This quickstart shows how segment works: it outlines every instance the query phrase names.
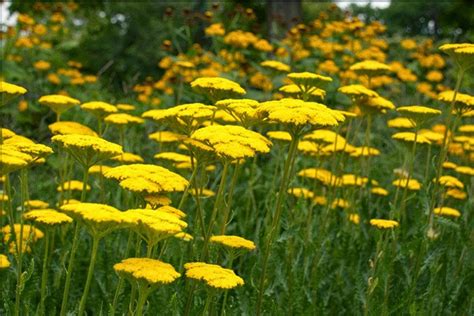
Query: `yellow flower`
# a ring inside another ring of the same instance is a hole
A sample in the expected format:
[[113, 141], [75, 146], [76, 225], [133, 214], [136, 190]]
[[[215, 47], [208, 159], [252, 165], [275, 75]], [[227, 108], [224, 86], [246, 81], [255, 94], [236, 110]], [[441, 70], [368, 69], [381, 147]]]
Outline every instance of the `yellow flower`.
[[69, 134], [71, 135], [57, 135], [52, 137], [52, 141], [57, 143], [62, 147], [69, 151], [83, 166], [89, 167], [103, 160], [105, 160], [123, 153], [121, 146], [107, 141], [101, 138], [93, 136], [85, 135]]
[[416, 127], [416, 123], [412, 120], [408, 118], [402, 117], [397, 117], [399, 118], [392, 119], [387, 121], [387, 126], [392, 128], [405, 129], [410, 129]]
[[29, 201], [25, 201], [24, 204], [27, 208], [32, 209], [45, 209], [49, 208], [49, 203], [45, 202], [41, 200], [27, 200]]
[[466, 133], [474, 133], [474, 124], [466, 124], [468, 125], [463, 125], [458, 128], [459, 132]]
[[467, 69], [474, 65], [474, 44], [470, 43], [458, 43], [454, 44], [445, 44], [439, 47], [439, 49], [451, 56], [461, 67]]
[[120, 103], [116, 105], [117, 109], [118, 109], [122, 111], [132, 111], [136, 109], [137, 108], [133, 105]]
[[421, 185], [418, 180], [414, 179], [407, 180], [409, 179], [401, 178], [403, 179], [398, 179], [392, 182], [393, 185], [397, 187], [405, 188], [405, 187], [409, 190], [417, 191], [420, 190], [421, 186]]
[[326, 94], [324, 90], [317, 88], [310, 89], [309, 91], [305, 91], [301, 89], [298, 85], [294, 84], [289, 84], [283, 86], [279, 88], [279, 91], [284, 93], [291, 97], [303, 98], [302, 97], [302, 93], [304, 92], [308, 93], [310, 97], [315, 97], [315, 98], [323, 100], [325, 98]]
[[[456, 178], [452, 176], [445, 175], [440, 177], [439, 178], [438, 183], [443, 186], [449, 188], [457, 188], [462, 189], [464, 188], [464, 184], [459, 180]], [[436, 182], [436, 178], [432, 180], [434, 181], [432, 182]]]
[[6, 81], [0, 81], [0, 93], [2, 96], [3, 97], [5, 95], [13, 96], [22, 95], [26, 93], [27, 91], [26, 89], [20, 86], [5, 82]]
[[216, 23], [212, 24], [205, 29], [205, 34], [208, 36], [222, 36], [225, 34], [225, 30], [222, 24], [220, 23]]
[[346, 200], [341, 198], [337, 198], [335, 199], [334, 199], [331, 205], [331, 209], [341, 208], [344, 209], [349, 207], [350, 205], [350, 203]]
[[380, 151], [378, 149], [371, 147], [363, 146], [361, 147], [354, 147], [354, 152], [353, 150], [350, 154], [351, 157], [361, 157], [374, 156], [378, 156], [380, 155]]
[[52, 209], [43, 209], [39, 210], [35, 210], [27, 212], [22, 216], [27, 220], [31, 220], [43, 225], [50, 226], [60, 225], [70, 223], [72, 222], [72, 218], [64, 214]]
[[309, 92], [311, 88], [315, 88], [322, 87], [331, 82], [332, 82], [332, 78], [308, 72], [302, 72], [300, 73], [290, 73], [287, 77], [295, 84], [302, 88], [300, 89], [306, 92]]
[[442, 167], [446, 169], [455, 169], [457, 166], [458, 165], [452, 162], [446, 161], [447, 162], [443, 162]]
[[144, 161], [144, 159], [140, 156], [132, 153], [126, 152], [123, 153], [113, 157], [111, 157], [111, 160], [120, 162], [124, 164], [141, 163], [145, 162]]
[[174, 268], [172, 265], [163, 262], [159, 260], [146, 258], [130, 258], [122, 260], [120, 263], [115, 264], [113, 267], [117, 274], [127, 279], [137, 281], [143, 281], [153, 286], [164, 284], [168, 284], [174, 281], [181, 276]]
[[141, 124], [145, 121], [142, 118], [134, 116], [129, 114], [123, 113], [117, 113], [113, 114], [110, 114], [103, 119], [107, 123], [121, 126], [122, 125], [137, 124]]
[[206, 120], [212, 118], [217, 108], [213, 106], [206, 105], [199, 103], [193, 103], [187, 104], [180, 105], [166, 109], [160, 109], [150, 110], [143, 113], [142, 117], [151, 119], [157, 122], [166, 122], [177, 127], [184, 127], [188, 129], [192, 128], [201, 124]]
[[49, 129], [53, 135], [63, 135], [74, 134], [94, 136], [99, 136], [93, 130], [86, 126], [76, 122], [70, 121], [60, 121], [62, 122], [57, 122], [53, 123], [48, 126]]
[[48, 70], [51, 66], [51, 64], [49, 62], [42, 60], [35, 62], [33, 65], [34, 68], [38, 70]]
[[245, 94], [246, 92], [239, 84], [228, 79], [223, 78], [219, 77], [201, 77], [191, 82], [191, 87], [199, 93], [207, 95], [213, 102], [220, 100], [228, 98], [232, 98], [240, 96]]
[[296, 197], [296, 198], [313, 199], [315, 195], [311, 190], [305, 188], [297, 187], [292, 187], [287, 190], [287, 193], [292, 195]]
[[[82, 181], [74, 180], [69, 180], [71, 181], [67, 181], [57, 187], [57, 191], [59, 192], [68, 191], [82, 191], [83, 189], [83, 183]], [[90, 184], [89, 186], [87, 183], [86, 188], [86, 190], [89, 191], [91, 190]]]
[[185, 162], [191, 163], [191, 158], [190, 156], [174, 152], [162, 152], [155, 155], [154, 156], [155, 159], [162, 160], [166, 160], [171, 161], [176, 163], [180, 163]]
[[118, 112], [118, 110], [115, 106], [105, 102], [99, 101], [94, 101], [90, 102], [83, 103], [80, 108], [82, 109], [93, 114], [99, 118], [100, 119], [110, 114]]
[[[460, 114], [464, 114], [473, 109], [474, 107], [474, 96], [457, 92], [454, 107], [455, 107], [455, 111]], [[442, 101], [448, 104], [450, 104], [452, 101], [454, 97], [454, 91], [452, 90], [442, 91], [438, 96], [438, 100]]]
[[265, 135], [270, 138], [276, 140], [288, 142], [290, 142], [292, 138], [290, 133], [283, 131], [270, 131]]
[[455, 199], [462, 200], [466, 199], [467, 197], [467, 193], [461, 190], [457, 189], [453, 188], [455, 189], [449, 189], [446, 191], [446, 195]]
[[346, 118], [340, 113], [329, 108], [322, 104], [314, 102], [307, 102], [295, 99], [286, 98], [276, 101], [271, 101], [263, 102], [257, 109], [257, 114], [259, 117], [272, 123], [281, 123], [287, 125], [290, 129], [294, 129], [298, 130], [309, 124], [314, 127], [336, 126]]
[[467, 166], [457, 166], [455, 170], [456, 172], [461, 174], [470, 176], [474, 176], [474, 168]]
[[282, 72], [288, 72], [291, 70], [290, 66], [281, 62], [272, 60], [267, 60], [260, 63], [260, 64], [262, 67], [277, 71]]
[[154, 194], [150, 194], [144, 196], [145, 201], [154, 209], [158, 207], [159, 206], [166, 205], [164, 206], [171, 204], [171, 202], [172, 202], [170, 198], [164, 195]]
[[[224, 99], [216, 102], [216, 106], [224, 111], [233, 118], [233, 121], [237, 121], [241, 123], [242, 126], [248, 127], [258, 122], [258, 118], [256, 115], [256, 110], [259, 105], [259, 102], [254, 100], [248, 99]], [[216, 119], [218, 116], [217, 111], [216, 113]], [[226, 121], [232, 121], [230, 119]]]
[[339, 88], [338, 91], [351, 97], [357, 99], [371, 98], [375, 97], [379, 97], [379, 96], [376, 92], [361, 85], [347, 85], [349, 86], [344, 86]]
[[377, 195], [383, 196], [387, 196], [389, 193], [388, 191], [383, 188], [379, 187], [375, 187], [371, 189], [371, 193]]
[[364, 60], [366, 61], [359, 62], [351, 66], [349, 69], [361, 75], [375, 76], [387, 72], [391, 71], [391, 67], [387, 65], [374, 60]]
[[399, 224], [398, 222], [393, 220], [379, 219], [371, 219], [369, 224], [380, 229], [389, 229], [394, 228], [399, 226]]
[[179, 142], [186, 138], [186, 136], [184, 135], [169, 131], [158, 131], [156, 132], [148, 135], [149, 139], [153, 140], [159, 143], [166, 143]]
[[348, 217], [351, 222], [355, 224], [359, 224], [360, 222], [360, 216], [358, 214], [352, 213], [348, 215], [350, 216]]
[[57, 94], [59, 95], [46, 95], [41, 97], [38, 101], [39, 103], [47, 106], [51, 108], [51, 110], [55, 112], [58, 116], [67, 110], [75, 106], [80, 104], [80, 101], [76, 99], [67, 96], [61, 95]]
[[61, 212], [65, 213], [71, 217], [82, 222], [93, 236], [100, 238], [112, 231], [116, 229], [121, 228], [125, 225], [130, 225], [131, 222], [124, 213], [113, 207], [105, 204], [93, 203], [75, 203], [73, 204], [67, 204], [60, 207]]
[[220, 244], [226, 247], [228, 247], [232, 249], [245, 250], [254, 250], [256, 247], [254, 243], [254, 242], [238, 236], [228, 235], [213, 235], [215, 236], [211, 236], [210, 241], [212, 243]]
[[423, 120], [430, 118], [434, 116], [442, 114], [441, 113], [441, 111], [433, 108], [422, 106], [416, 105], [412, 105], [414, 106], [406, 106], [400, 107], [396, 109], [398, 112], [411, 119], [412, 119], [417, 122]]
[[400, 140], [407, 142], [414, 142], [416, 137], [416, 142], [420, 144], [431, 144], [431, 141], [425, 136], [421, 134], [416, 135], [415, 133], [409, 132], [398, 132], [400, 133], [393, 134], [392, 137], [393, 139]]
[[164, 168], [159, 166], [143, 164], [132, 164], [112, 168], [104, 173], [104, 177], [115, 179], [120, 182], [120, 186], [133, 192], [150, 194], [161, 193], [184, 191], [188, 185], [188, 181], [179, 175]]
[[2, 254], [0, 254], [0, 269], [4, 269], [9, 268], [11, 264], [9, 260], [8, 261], [8, 257]]
[[240, 126], [228, 125], [220, 126], [213, 125], [196, 130], [191, 136], [192, 140], [200, 142], [206, 146], [207, 146], [220, 158], [233, 160], [236, 159], [241, 159], [249, 157], [253, 157], [258, 153], [268, 153], [270, 150], [271, 142], [263, 136], [258, 133], [251, 131]]
[[456, 209], [444, 206], [440, 207], [438, 207], [434, 209], [434, 214], [438, 215], [443, 216], [455, 217], [456, 218], [461, 216], [461, 213], [457, 210]]
[[27, 154], [21, 152], [10, 146], [4, 145], [0, 146], [0, 176], [3, 176], [9, 173], [22, 168], [26, 167], [33, 161], [33, 157]]
[[200, 262], [194, 262], [190, 263], [186, 263], [183, 267], [187, 270], [185, 274], [187, 278], [193, 279], [205, 282], [205, 284], [213, 288], [226, 290], [229, 289], [244, 285], [243, 279], [238, 276], [230, 269], [226, 269], [221, 267], [217, 265]]

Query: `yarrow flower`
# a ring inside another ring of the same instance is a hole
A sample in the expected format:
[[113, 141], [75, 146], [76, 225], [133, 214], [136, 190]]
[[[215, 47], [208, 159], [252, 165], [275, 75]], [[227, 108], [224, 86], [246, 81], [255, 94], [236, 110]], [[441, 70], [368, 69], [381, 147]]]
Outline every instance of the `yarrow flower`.
[[444, 206], [442, 207], [438, 207], [433, 210], [434, 214], [442, 216], [454, 217], [456, 218], [461, 216], [461, 213], [456, 209]]
[[113, 105], [105, 102], [99, 101], [90, 101], [92, 102], [87, 102], [82, 104], [81, 107], [83, 110], [91, 113], [97, 117], [99, 119], [101, 119], [110, 114], [118, 112], [118, 109]]
[[49, 129], [53, 135], [63, 135], [74, 134], [94, 136], [98, 136], [97, 133], [90, 128], [86, 126], [76, 122], [70, 121], [60, 121], [62, 122], [57, 122], [53, 123], [48, 126]]
[[41, 104], [48, 106], [51, 110], [55, 112], [57, 116], [57, 120], [59, 121], [60, 115], [64, 112], [73, 107], [80, 104], [80, 101], [76, 99], [67, 96], [61, 95], [47, 95], [40, 97], [41, 98], [37, 101]]
[[115, 114], [110, 114], [105, 117], [104, 120], [106, 123], [121, 126], [133, 124], [141, 124], [145, 121], [142, 118], [138, 117], [125, 113], [113, 113]]
[[210, 241], [212, 243], [219, 244], [232, 249], [241, 250], [254, 250], [256, 247], [254, 243], [254, 242], [238, 236], [228, 235], [214, 235], [216, 236], [211, 236]]
[[8, 261], [8, 257], [2, 254], [0, 254], [0, 269], [4, 269], [9, 268], [11, 264], [9, 260]]
[[398, 112], [411, 119], [415, 121], [415, 122], [419, 122], [434, 117], [432, 116], [440, 115], [441, 111], [440, 110], [424, 106], [414, 105], [412, 106], [403, 106], [396, 109], [397, 111]]
[[73, 221], [71, 217], [67, 216], [67, 215], [52, 209], [43, 209], [39, 210], [33, 210], [28, 212], [23, 215], [24, 219], [33, 221], [40, 224], [47, 226], [53, 226], [65, 224], [70, 223]]
[[191, 87], [199, 93], [206, 95], [214, 102], [227, 98], [233, 98], [238, 97], [245, 94], [246, 92], [239, 84], [235, 82], [225, 78], [217, 77], [201, 77], [191, 82]]
[[93, 236], [97, 238], [101, 238], [113, 230], [124, 227], [124, 225], [130, 225], [130, 221], [124, 214], [124, 213], [113, 207], [105, 204], [93, 203], [75, 203], [61, 206], [60, 211], [77, 220], [84, 224], [91, 234]]
[[403, 179], [398, 179], [392, 182], [393, 185], [397, 187], [405, 188], [405, 187], [410, 190], [416, 191], [421, 189], [421, 185], [418, 180], [414, 179], [410, 179], [402, 178]]
[[142, 281], [148, 284], [153, 285], [169, 284], [181, 276], [174, 268], [172, 265], [163, 262], [159, 260], [146, 258], [127, 258], [116, 264], [113, 267], [117, 274], [130, 281]]
[[398, 222], [393, 220], [379, 219], [371, 219], [370, 221], [370, 225], [376, 227], [380, 229], [389, 229], [394, 228], [399, 226], [399, 224]]
[[52, 137], [52, 141], [57, 143], [64, 148], [75, 158], [81, 163], [81, 165], [89, 167], [102, 161], [123, 153], [122, 146], [109, 142], [101, 138], [93, 136], [85, 135], [69, 134], [71, 135], [57, 135]]
[[131, 164], [112, 168], [104, 173], [104, 177], [114, 179], [119, 181], [121, 187], [130, 191], [144, 194], [165, 193], [183, 191], [189, 185], [188, 181], [179, 175], [164, 168], [159, 166], [144, 164]]
[[243, 279], [236, 275], [233, 270], [229, 269], [225, 269], [218, 265], [201, 262], [194, 262], [190, 263], [187, 263], [183, 266], [186, 270], [185, 274], [187, 278], [202, 281], [207, 285], [213, 288], [226, 290], [234, 288], [240, 286], [244, 285]]
[[248, 130], [243, 127], [231, 125], [219, 126], [213, 125], [199, 129], [191, 135], [191, 139], [201, 142], [207, 146], [220, 158], [233, 160], [253, 157], [258, 153], [268, 153], [270, 150], [271, 142], [263, 136], [258, 133]]
[[[83, 190], [84, 183], [82, 181], [76, 180], [69, 180], [57, 186], [57, 190], [58, 192], [71, 191], [79, 191], [79, 192]], [[88, 191], [92, 190], [91, 189], [91, 186], [87, 184], [86, 185], [85, 189]]]
[[291, 70], [290, 66], [281, 62], [272, 60], [267, 60], [260, 63], [260, 64], [262, 67], [270, 69], [275, 71], [284, 72], [288, 72]]
[[309, 126], [312, 128], [329, 127], [333, 127], [344, 121], [345, 117], [338, 112], [329, 108], [322, 104], [314, 102], [307, 102], [295, 99], [286, 98], [276, 101], [269, 101], [261, 103], [257, 110], [257, 115], [262, 119], [272, 123], [280, 123], [286, 125], [289, 129], [290, 134], [299, 133], [305, 126]]
[[6, 104], [10, 100], [15, 97], [20, 95], [24, 95], [27, 91], [26, 89], [20, 86], [5, 82], [6, 81], [0, 81], [0, 95], [1, 99], [0, 106], [2, 106]]
[[375, 76], [391, 71], [391, 67], [387, 65], [377, 61], [373, 60], [364, 60], [366, 61], [359, 62], [351, 66], [349, 69], [361, 75]]
[[392, 137], [393, 139], [400, 140], [407, 142], [415, 142], [415, 138], [416, 139], [416, 143], [423, 144], [431, 144], [431, 142], [425, 135], [421, 134], [416, 134], [412, 132], [398, 132], [400, 133], [393, 134]]

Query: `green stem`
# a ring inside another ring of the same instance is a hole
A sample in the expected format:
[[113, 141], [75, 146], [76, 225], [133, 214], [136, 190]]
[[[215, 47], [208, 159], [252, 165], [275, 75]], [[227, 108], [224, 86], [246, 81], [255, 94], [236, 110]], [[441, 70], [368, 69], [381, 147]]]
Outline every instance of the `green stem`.
[[136, 311], [135, 314], [137, 316], [142, 316], [143, 314], [143, 308], [146, 302], [148, 296], [150, 292], [149, 288], [148, 290], [148, 285], [144, 284], [140, 287], [139, 288], [139, 293]]
[[90, 263], [87, 276], [86, 283], [82, 297], [80, 302], [78, 315], [81, 316], [84, 314], [87, 299], [90, 288], [91, 283], [94, 270], [94, 266], [95, 266], [98, 249], [100, 238], [93, 236], [93, 240]]
[[428, 220], [429, 231], [433, 230], [434, 220], [434, 214], [433, 212], [436, 205], [437, 200], [439, 192], [439, 178], [441, 177], [442, 169], [442, 165], [446, 158], [447, 154], [448, 145], [449, 147], [448, 132], [449, 132], [452, 118], [452, 112], [453, 112], [457, 94], [460, 88], [461, 84], [464, 74], [464, 70], [461, 68], [458, 74], [455, 89], [453, 94], [453, 98], [449, 107], [447, 115], [448, 115], [447, 120], [446, 127], [444, 132], [443, 143], [442, 143], [438, 162], [434, 187], [432, 195], [430, 201], [430, 210]]
[[[195, 165], [194, 160], [191, 156], [191, 162], [193, 170], [191, 176], [189, 180], [189, 184], [188, 185], [183, 193], [183, 194], [177, 208], [181, 210], [187, 198], [189, 191], [190, 188], [193, 183], [196, 176], [197, 172], [198, 169], [196, 163]], [[197, 191], [197, 189], [196, 187], [192, 188]]]
[[265, 279], [268, 266], [268, 261], [273, 241], [279, 230], [280, 226], [280, 219], [282, 212], [282, 208], [283, 202], [290, 178], [290, 169], [292, 168], [291, 163], [295, 161], [293, 158], [297, 151], [297, 147], [299, 139], [296, 135], [293, 135], [290, 145], [287, 158], [285, 162], [284, 170], [277, 199], [272, 225], [265, 244], [263, 256], [263, 262], [259, 286], [259, 291], [256, 309], [256, 315], [259, 316], [261, 313], [265, 283]]
[[46, 286], [48, 275], [48, 261], [49, 253], [50, 235], [47, 231], [45, 235], [44, 256], [42, 270], [41, 284], [40, 297], [40, 301], [39, 314], [44, 316], [45, 312], [45, 308], [46, 290]]
[[75, 254], [77, 250], [78, 244], [79, 231], [80, 231], [79, 223], [75, 223], [75, 229], [72, 244], [69, 260], [69, 263], [66, 275], [65, 285], [63, 295], [60, 313], [60, 316], [62, 316], [66, 315], [67, 311], [67, 306], [69, 290], [70, 290], [71, 278], [74, 267]]
[[224, 162], [223, 170], [221, 175], [221, 179], [218, 190], [216, 198], [209, 223], [203, 246], [202, 259], [204, 262], [208, 256], [208, 248], [209, 240], [211, 236], [214, 224], [217, 214], [219, 207], [220, 207], [224, 192], [225, 189], [226, 179], [228, 171], [229, 161]]
[[228, 194], [226, 207], [225, 207], [221, 226], [220, 233], [222, 235], [224, 235], [226, 230], [227, 224], [232, 203], [232, 200], [233, 194], [238, 177], [239, 173], [240, 165], [238, 161], [235, 167], [234, 171], [229, 189], [229, 193]]

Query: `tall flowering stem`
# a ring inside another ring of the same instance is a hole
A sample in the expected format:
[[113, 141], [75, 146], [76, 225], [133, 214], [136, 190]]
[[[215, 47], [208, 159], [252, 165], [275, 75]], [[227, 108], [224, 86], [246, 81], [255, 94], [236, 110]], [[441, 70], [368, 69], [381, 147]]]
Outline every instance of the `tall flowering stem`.
[[[66, 278], [62, 301], [60, 315], [62, 316], [66, 315], [67, 311], [67, 306], [70, 287], [72, 274], [74, 268], [75, 256], [78, 246], [78, 242], [80, 230], [80, 226], [78, 222], [75, 225], [73, 238], [69, 260], [68, 268], [66, 274]], [[83, 178], [83, 186], [81, 196], [81, 202], [84, 202], [86, 197], [88, 176], [88, 171], [89, 167], [87, 165], [84, 169]]]
[[434, 219], [434, 210], [439, 194], [440, 196], [439, 187], [439, 178], [441, 177], [442, 169], [443, 162], [446, 160], [449, 143], [448, 136], [452, 121], [453, 112], [456, 99], [459, 90], [464, 76], [464, 69], [460, 68], [457, 76], [457, 80], [450, 106], [448, 110], [445, 130], [443, 140], [440, 151], [438, 163], [436, 173], [434, 188], [429, 207], [430, 207], [429, 215], [428, 220], [429, 231], [433, 231]]
[[293, 135], [289, 146], [288, 155], [285, 162], [283, 174], [281, 181], [274, 213], [272, 224], [265, 243], [263, 257], [263, 262], [259, 286], [259, 292], [257, 300], [256, 315], [260, 315], [261, 313], [266, 274], [268, 266], [268, 261], [274, 240], [280, 227], [280, 220], [283, 208], [282, 208], [284, 199], [290, 179], [290, 172], [297, 150], [299, 139], [296, 135]]
[[93, 241], [91, 254], [91, 258], [87, 276], [86, 283], [82, 297], [80, 302], [79, 311], [78, 315], [81, 316], [84, 314], [87, 299], [90, 288], [92, 278], [96, 260], [100, 238], [96, 236], [93, 236]]

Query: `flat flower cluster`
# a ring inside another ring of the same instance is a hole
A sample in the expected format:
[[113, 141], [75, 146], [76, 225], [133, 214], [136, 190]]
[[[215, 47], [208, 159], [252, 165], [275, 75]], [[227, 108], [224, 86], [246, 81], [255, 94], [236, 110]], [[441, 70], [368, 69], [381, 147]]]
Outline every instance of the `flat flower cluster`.
[[[19, 67], [26, 67], [24, 56], [34, 56], [33, 73], [49, 85], [0, 81], [1, 110], [24, 118], [43, 110], [44, 119], [26, 131], [16, 119], [0, 130], [0, 241], [0, 277], [4, 286], [0, 314], [98, 314], [99, 310], [113, 314], [221, 314], [339, 314], [438, 313], [467, 314], [472, 310], [468, 255], [474, 196], [474, 97], [467, 83], [474, 67], [473, 43], [435, 45], [432, 39], [388, 38], [383, 23], [338, 16], [334, 7], [310, 23], [293, 26], [283, 39], [270, 41], [245, 30], [236, 30], [214, 20], [204, 31], [213, 43], [207, 50], [196, 43], [192, 51], [166, 56], [158, 62], [163, 76], [135, 85], [127, 100], [97, 95], [102, 78], [81, 72], [82, 64], [76, 61], [37, 60], [35, 52], [55, 48], [46, 35], [69, 21], [60, 12], [44, 10], [37, 20], [25, 13], [18, 16], [18, 33], [4, 36], [15, 47], [5, 58]], [[20, 105], [28, 99], [33, 111]], [[245, 11], [250, 20], [254, 11]], [[177, 45], [168, 40], [163, 46]], [[63, 7], [71, 13], [76, 7]]]

